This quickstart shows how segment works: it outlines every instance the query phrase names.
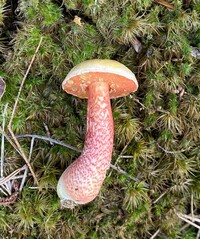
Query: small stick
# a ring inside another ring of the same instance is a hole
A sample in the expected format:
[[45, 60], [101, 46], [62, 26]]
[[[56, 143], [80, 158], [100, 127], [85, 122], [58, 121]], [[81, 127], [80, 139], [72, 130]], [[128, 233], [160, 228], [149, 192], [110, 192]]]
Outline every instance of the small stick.
[[[126, 149], [132, 140], [134, 138], [132, 137], [124, 147], [119, 155], [116, 160], [114, 164], [114, 166], [116, 166], [119, 160]], [[112, 172], [111, 170], [108, 176], [109, 178], [111, 176]]]
[[[49, 138], [51, 136], [50, 133], [48, 126], [44, 121], [43, 123], [44, 127]], [[52, 144], [54, 143], [50, 142], [51, 145], [54, 145]]]
[[51, 142], [65, 147], [73, 150], [77, 152], [82, 152], [82, 150], [78, 149], [78, 148], [62, 142], [48, 137], [39, 135], [25, 134], [23, 135], [17, 135], [14, 137], [19, 138], [29, 138], [42, 139], [42, 140]]
[[133, 98], [135, 102], [137, 102], [142, 108], [140, 109], [148, 109], [145, 105], [140, 102], [139, 99]]
[[[28, 168], [27, 165], [24, 171], [23, 177], [20, 185], [19, 190], [21, 192], [23, 188], [27, 175], [28, 171]], [[28, 161], [30, 162], [32, 154], [34, 143], [35, 138], [33, 137], [31, 140], [31, 142], [29, 154]]]
[[9, 181], [20, 172], [25, 169], [26, 164], [25, 166], [24, 164], [24, 166], [18, 169], [17, 169], [9, 175], [7, 177], [3, 178], [0, 179], [0, 186], [4, 184]]
[[156, 0], [154, 1], [170, 9], [175, 9], [175, 6], [170, 3], [166, 2], [168, 1], [162, 0]]
[[155, 142], [158, 147], [164, 151], [164, 152], [168, 154], [172, 154], [181, 153], [189, 150], [190, 148], [185, 149], [177, 151], [169, 151], [165, 149], [156, 142]]
[[185, 214], [179, 213], [179, 215], [183, 217], [192, 221], [192, 222], [196, 222], [194, 221], [199, 222], [200, 222], [200, 219], [195, 217], [193, 216], [195, 215], [190, 216]]
[[[75, 147], [68, 144], [66, 144], [62, 142], [45, 136], [35, 135], [27, 134], [23, 134], [25, 135], [17, 135], [14, 137], [19, 138], [30, 138], [39, 139], [51, 142], [55, 144], [60, 145], [67, 148], [71, 149], [77, 152], [78, 152], [82, 153], [81, 152], [83, 151]], [[120, 168], [119, 167], [112, 164], [110, 164], [110, 167], [115, 170], [124, 175], [137, 182], [141, 181], [139, 179], [134, 177], [130, 175]], [[150, 186], [146, 183], [144, 183], [145, 188]]]
[[14, 176], [12, 179], [14, 180], [21, 179], [25, 176], [23, 175], [18, 175], [20, 176]]
[[200, 237], [200, 228], [197, 233], [196, 239], [199, 239]]
[[15, 136], [12, 130], [12, 124], [14, 117], [14, 116], [18, 103], [21, 93], [24, 83], [29, 73], [33, 63], [36, 57], [36, 55], [41, 45], [43, 39], [41, 36], [41, 38], [33, 56], [26, 72], [22, 80], [18, 93], [14, 106], [12, 112], [10, 120], [8, 125], [8, 129], [17, 147], [26, 163], [29, 168], [35, 181], [37, 185], [38, 183], [38, 181], [36, 176], [24, 152], [21, 147], [21, 146]]
[[33, 190], [38, 189], [39, 189], [39, 187], [29, 187], [29, 189], [35, 189]]
[[183, 225], [180, 229], [180, 231], [183, 231], [191, 225], [187, 223]]
[[[1, 175], [0, 173], [1, 177], [3, 177], [4, 159], [4, 137], [5, 139], [4, 134], [2, 134], [1, 150]], [[7, 103], [4, 108], [4, 110], [2, 116], [2, 129], [4, 132], [5, 126], [5, 118], [8, 105], [8, 103]]]
[[19, 154], [22, 156], [18, 149], [17, 148], [17, 147], [7, 134], [5, 132], [0, 125], [0, 131], [3, 135], [4, 133], [4, 135], [7, 140]]
[[2, 189], [8, 193], [10, 195], [11, 195], [11, 191], [7, 184], [7, 181], [5, 184], [1, 185]]
[[160, 229], [158, 229], [150, 238], [150, 239], [154, 239], [160, 232]]
[[193, 201], [194, 197], [193, 196], [193, 192], [191, 195], [191, 210], [192, 220], [194, 223], [194, 212]]
[[5, 192], [0, 186], [0, 191], [6, 196], [8, 196], [7, 192]]
[[11, 181], [9, 181], [5, 183], [5, 185], [9, 193], [11, 194], [12, 186], [12, 185]]
[[178, 213], [175, 214], [182, 220], [195, 227], [200, 230], [200, 226], [187, 219], [184, 217], [183, 217]]
[[[123, 170], [118, 166], [117, 166], [110, 164], [110, 167], [120, 173], [137, 182], [138, 182], [142, 181], [137, 178], [130, 175]], [[150, 186], [148, 184], [144, 182], [144, 186], [148, 188]]]
[[153, 201], [153, 204], [157, 203], [168, 191], [169, 193], [169, 189], [168, 189], [164, 191], [157, 199]]
[[120, 158], [128, 159], [132, 159], [134, 157], [132, 156], [128, 156], [126, 155], [122, 156], [124, 155], [120, 156]]
[[42, 36], [37, 47], [33, 56], [26, 72], [22, 80], [18, 93], [14, 106], [12, 112], [9, 124], [11, 125], [11, 124], [13, 120], [14, 116], [17, 106], [21, 92], [25, 81], [28, 75], [34, 61], [37, 53], [41, 45], [43, 38]]

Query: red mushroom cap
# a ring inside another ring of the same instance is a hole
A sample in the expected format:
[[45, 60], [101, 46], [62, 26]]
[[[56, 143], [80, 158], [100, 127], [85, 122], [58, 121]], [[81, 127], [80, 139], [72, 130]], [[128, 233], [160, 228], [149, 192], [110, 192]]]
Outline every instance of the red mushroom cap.
[[136, 79], [134, 74], [125, 66], [117, 61], [111, 60], [93, 59], [95, 60], [89, 60], [81, 63], [76, 66], [70, 71], [65, 79], [62, 84], [63, 88], [66, 92], [81, 98], [88, 98], [87, 88], [91, 83], [96, 82], [108, 82], [110, 89], [110, 98], [115, 98], [125, 96], [132, 92], [136, 91], [138, 87], [138, 83]]

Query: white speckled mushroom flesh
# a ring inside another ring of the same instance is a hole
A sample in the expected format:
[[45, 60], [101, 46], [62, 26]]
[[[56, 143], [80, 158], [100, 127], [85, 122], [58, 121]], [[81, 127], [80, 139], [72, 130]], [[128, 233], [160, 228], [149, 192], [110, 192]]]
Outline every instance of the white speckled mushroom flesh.
[[113, 98], [125, 96], [132, 92], [136, 91], [138, 87], [137, 81], [133, 73], [125, 66], [113, 60], [98, 60], [94, 59], [81, 63], [73, 68], [69, 73], [63, 82], [62, 87], [66, 92], [82, 98], [88, 98], [87, 125], [87, 132], [83, 151], [79, 158], [72, 163], [64, 172], [61, 176], [58, 183], [57, 190], [63, 206], [71, 208], [76, 204], [85, 204], [93, 200], [98, 194], [106, 175], [106, 171], [109, 169], [112, 156], [113, 141], [114, 135], [112, 112], [110, 102], [110, 98]]
[[109, 93], [109, 88], [106, 82], [98, 82], [89, 85], [88, 95], [87, 128], [86, 138], [83, 151], [80, 157], [65, 170], [60, 179], [58, 185], [58, 194], [62, 201], [71, 201], [78, 204], [83, 204], [87, 203], [91, 201], [96, 197], [99, 192], [106, 175], [106, 172], [109, 168], [112, 155], [113, 141], [114, 134], [113, 129], [113, 121], [110, 102]]

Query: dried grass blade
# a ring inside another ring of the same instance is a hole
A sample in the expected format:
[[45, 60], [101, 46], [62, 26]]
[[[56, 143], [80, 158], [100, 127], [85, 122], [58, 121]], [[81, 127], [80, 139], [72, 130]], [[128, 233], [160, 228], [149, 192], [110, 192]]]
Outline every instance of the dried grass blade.
[[156, 0], [154, 1], [170, 9], [175, 9], [175, 6], [171, 4], [166, 1], [162, 0]]
[[19, 143], [12, 130], [12, 122], [14, 118], [14, 116], [17, 106], [20, 96], [24, 83], [29, 73], [33, 63], [36, 57], [37, 53], [38, 52], [42, 42], [43, 39], [42, 36], [39, 42], [37, 47], [33, 56], [26, 72], [22, 80], [18, 93], [14, 106], [12, 112], [10, 120], [8, 125], [8, 129], [17, 147], [26, 163], [29, 168], [32, 175], [36, 184], [38, 184], [38, 180], [32, 168], [32, 167], [29, 162], [28, 159], [25, 154]]

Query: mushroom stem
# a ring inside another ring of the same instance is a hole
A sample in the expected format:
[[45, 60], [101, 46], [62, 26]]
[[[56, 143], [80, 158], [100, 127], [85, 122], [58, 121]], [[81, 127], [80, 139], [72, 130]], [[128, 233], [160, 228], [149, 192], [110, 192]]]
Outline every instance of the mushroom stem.
[[84, 204], [93, 200], [99, 192], [106, 175], [106, 171], [109, 169], [112, 156], [113, 140], [114, 136], [112, 112], [111, 108], [109, 92], [109, 85], [105, 82], [94, 82], [89, 85], [87, 90], [88, 92], [87, 130], [85, 142], [83, 151], [79, 158], [70, 165], [64, 172], [60, 178], [58, 184], [58, 194], [65, 206], [69, 207], [73, 204]]

